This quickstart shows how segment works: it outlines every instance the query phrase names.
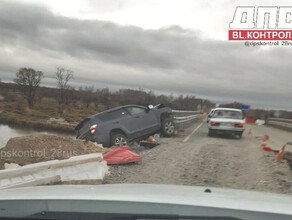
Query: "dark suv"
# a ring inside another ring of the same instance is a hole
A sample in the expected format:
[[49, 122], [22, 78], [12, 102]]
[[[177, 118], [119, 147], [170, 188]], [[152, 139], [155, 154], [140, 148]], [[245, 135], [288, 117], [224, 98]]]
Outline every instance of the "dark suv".
[[92, 116], [85, 119], [75, 128], [77, 134], [76, 138], [99, 143], [105, 146], [119, 146], [128, 145], [128, 142], [133, 140], [142, 138], [155, 133], [156, 132], [161, 131], [164, 136], [173, 136], [174, 128], [173, 118], [171, 113], [171, 109], [160, 104], [154, 107], [150, 105], [147, 107], [136, 105], [129, 105], [117, 107]]

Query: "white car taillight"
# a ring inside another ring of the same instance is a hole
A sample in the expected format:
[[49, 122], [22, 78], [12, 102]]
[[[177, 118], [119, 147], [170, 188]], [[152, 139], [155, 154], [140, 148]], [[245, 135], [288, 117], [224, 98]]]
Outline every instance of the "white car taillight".
[[212, 121], [211, 124], [211, 126], [219, 126], [220, 124], [221, 123], [215, 122]]
[[240, 127], [240, 128], [244, 127], [244, 124], [243, 123], [242, 123], [235, 124], [235, 127]]
[[96, 129], [97, 131], [98, 125], [96, 124], [92, 125], [90, 128], [90, 132], [91, 134], [95, 133]]

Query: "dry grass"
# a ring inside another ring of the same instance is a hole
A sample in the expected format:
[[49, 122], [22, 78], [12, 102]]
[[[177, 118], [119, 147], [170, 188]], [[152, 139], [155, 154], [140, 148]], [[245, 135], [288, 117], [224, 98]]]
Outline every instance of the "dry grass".
[[[34, 107], [30, 109], [24, 99], [20, 97], [15, 100], [10, 102], [4, 101], [0, 101], [0, 122], [14, 125], [27, 126], [31, 127], [38, 128], [63, 131], [73, 133], [76, 125], [78, 123], [88, 116], [92, 115], [104, 110], [104, 106], [100, 105], [96, 106], [92, 104], [87, 108], [85, 104], [81, 102], [78, 102], [74, 104], [70, 104], [61, 108], [56, 99], [48, 98], [42, 98]], [[65, 123], [50, 123], [47, 121], [51, 118], [61, 118], [65, 119]]]

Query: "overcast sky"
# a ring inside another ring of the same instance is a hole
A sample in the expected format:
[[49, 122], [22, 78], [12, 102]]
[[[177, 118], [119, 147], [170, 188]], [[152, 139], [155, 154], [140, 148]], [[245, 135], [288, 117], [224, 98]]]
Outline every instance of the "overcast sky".
[[95, 86], [95, 88], [108, 87], [114, 90], [121, 88], [140, 88], [155, 91], [155, 93], [192, 95], [203, 98], [207, 98], [216, 103], [237, 101], [257, 107], [284, 109], [292, 110], [292, 64], [291, 59], [292, 47], [245, 47], [243, 42], [236, 42], [228, 41], [228, 27], [233, 17], [236, 6], [248, 5], [255, 6], [265, 5], [288, 6], [292, 5], [292, 1], [245, 1], [167, 0], [83, 0], [67, 1], [55, 0], [48, 1], [30, 0], [17, 0], [4, 1], [0, 0], [0, 78], [4, 81], [11, 81], [20, 67], [30, 67], [44, 72], [45, 76], [42, 85], [56, 85], [53, 76], [58, 66], [74, 70], [75, 79], [71, 84], [77, 87], [81, 85]]

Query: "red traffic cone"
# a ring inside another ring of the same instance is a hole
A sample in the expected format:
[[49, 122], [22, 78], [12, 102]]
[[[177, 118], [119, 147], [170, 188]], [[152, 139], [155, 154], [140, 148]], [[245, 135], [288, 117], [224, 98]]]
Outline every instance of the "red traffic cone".
[[271, 152], [272, 151], [274, 150], [272, 148], [267, 146], [263, 146], [263, 148], [262, 146], [263, 150]]
[[265, 134], [262, 140], [264, 141], [268, 141], [269, 139], [269, 135]]
[[281, 149], [277, 155], [276, 158], [277, 161], [281, 161], [283, 158], [286, 145], [286, 143]]
[[173, 136], [178, 136], [179, 133], [178, 130], [175, 130], [173, 134]]
[[146, 140], [149, 142], [157, 143], [155, 142], [157, 142], [154, 138], [153, 136], [148, 136], [150, 137]]

